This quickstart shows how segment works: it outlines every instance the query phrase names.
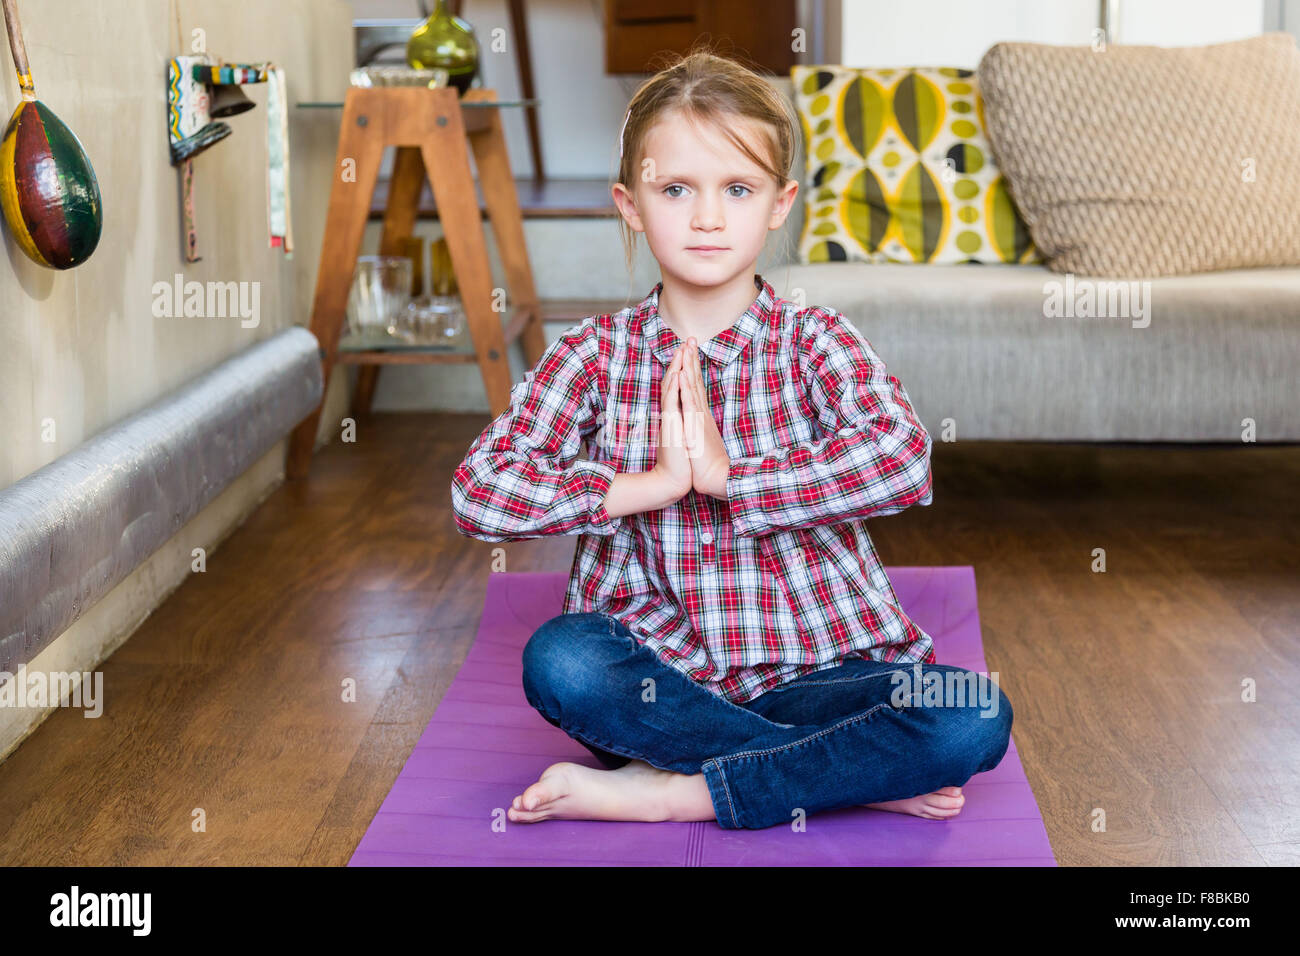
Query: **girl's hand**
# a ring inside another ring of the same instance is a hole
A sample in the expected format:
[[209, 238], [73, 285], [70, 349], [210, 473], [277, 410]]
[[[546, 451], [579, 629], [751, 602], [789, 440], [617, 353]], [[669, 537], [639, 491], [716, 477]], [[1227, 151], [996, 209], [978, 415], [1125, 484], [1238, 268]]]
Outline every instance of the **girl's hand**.
[[692, 467], [684, 437], [684, 424], [680, 397], [685, 345], [678, 350], [664, 374], [661, 384], [659, 435], [656, 464], [652, 470], [658, 475], [675, 500], [685, 495], [692, 487]]
[[692, 485], [696, 491], [720, 498], [726, 498], [726, 483], [731, 462], [713, 416], [703, 382], [696, 339], [692, 336], [688, 341], [684, 358], [685, 367], [681, 395], [686, 444], [692, 468]]

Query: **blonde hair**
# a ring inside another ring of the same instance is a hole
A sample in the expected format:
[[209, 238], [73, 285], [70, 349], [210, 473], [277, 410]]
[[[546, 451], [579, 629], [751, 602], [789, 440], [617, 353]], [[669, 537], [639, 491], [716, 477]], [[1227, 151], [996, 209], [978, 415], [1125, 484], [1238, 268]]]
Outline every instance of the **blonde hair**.
[[[668, 63], [638, 87], [629, 104], [620, 140], [621, 154], [617, 180], [633, 193], [640, 173], [642, 147], [649, 131], [666, 113], [679, 112], [691, 122], [711, 123], [773, 179], [779, 190], [791, 177], [799, 126], [787, 97], [763, 75], [736, 59], [718, 55], [699, 43], [687, 55], [667, 53]], [[733, 129], [736, 120], [755, 121], [766, 155], [758, 153]], [[635, 252], [635, 232], [621, 216], [619, 222], [630, 279]]]

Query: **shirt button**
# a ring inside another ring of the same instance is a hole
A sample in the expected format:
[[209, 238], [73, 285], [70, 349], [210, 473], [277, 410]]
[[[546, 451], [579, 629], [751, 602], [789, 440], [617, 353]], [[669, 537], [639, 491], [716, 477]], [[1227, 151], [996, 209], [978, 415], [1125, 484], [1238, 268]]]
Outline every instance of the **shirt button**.
[[713, 543], [713, 537], [710, 532], [704, 531], [701, 535], [700, 539], [703, 544], [707, 545]]

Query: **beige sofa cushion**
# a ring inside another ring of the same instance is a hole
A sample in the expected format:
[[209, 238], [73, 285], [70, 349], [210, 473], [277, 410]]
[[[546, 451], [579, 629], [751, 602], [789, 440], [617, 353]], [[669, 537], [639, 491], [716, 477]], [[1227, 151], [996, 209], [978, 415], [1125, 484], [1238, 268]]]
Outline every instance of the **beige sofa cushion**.
[[1102, 50], [1023, 43], [996, 43], [983, 57], [976, 72], [985, 103], [989, 141], [1034, 241], [1054, 272], [1117, 276], [1164, 276], [1232, 268], [1300, 265], [1300, 51], [1289, 34], [1271, 33], [1239, 41], [1185, 48], [1112, 45]]

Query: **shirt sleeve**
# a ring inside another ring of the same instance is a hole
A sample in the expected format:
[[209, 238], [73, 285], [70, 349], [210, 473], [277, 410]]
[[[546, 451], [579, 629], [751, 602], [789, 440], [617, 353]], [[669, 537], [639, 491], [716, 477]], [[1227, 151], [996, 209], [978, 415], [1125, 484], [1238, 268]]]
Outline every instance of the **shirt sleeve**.
[[549, 345], [536, 366], [511, 390], [512, 406], [496, 418], [476, 440], [454, 473], [451, 490], [456, 527], [461, 534], [488, 542], [513, 541], [552, 535], [587, 534], [612, 535], [623, 519], [610, 516], [602, 503], [616, 472], [610, 463], [576, 459], [584, 442], [603, 422], [596, 319], [592, 317]]
[[931, 504], [931, 438], [918, 419], [901, 383], [892, 375], [864, 337], [836, 311], [814, 307], [800, 314], [804, 323], [800, 338], [813, 342], [801, 370], [805, 391], [816, 410], [825, 437], [751, 457], [733, 458], [726, 482], [726, 494], [735, 535], [760, 535], [782, 530], [892, 514], [914, 504]]

